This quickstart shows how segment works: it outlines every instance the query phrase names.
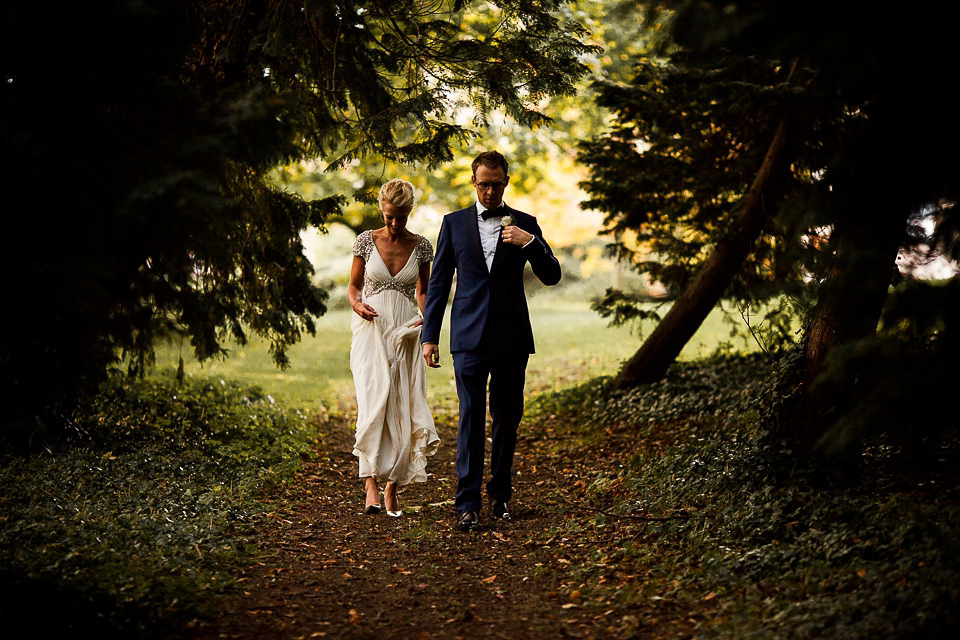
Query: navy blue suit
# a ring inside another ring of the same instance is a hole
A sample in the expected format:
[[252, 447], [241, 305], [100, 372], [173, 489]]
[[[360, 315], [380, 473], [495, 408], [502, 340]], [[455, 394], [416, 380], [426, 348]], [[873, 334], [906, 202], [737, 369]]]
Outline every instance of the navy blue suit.
[[511, 473], [517, 432], [523, 409], [523, 388], [528, 355], [534, 352], [534, 342], [523, 284], [523, 269], [529, 261], [535, 275], [546, 285], [560, 282], [561, 270], [534, 217], [502, 205], [504, 214], [512, 215], [516, 226], [533, 235], [535, 239], [522, 248], [499, 241], [492, 265], [488, 272], [481, 244], [475, 205], [446, 215], [442, 223], [427, 295], [421, 340], [438, 344], [443, 317], [455, 274], [456, 287], [451, 310], [451, 342], [460, 406], [457, 458], [458, 481], [456, 503], [458, 511], [480, 511], [484, 455], [487, 383], [489, 378], [490, 411], [493, 422], [492, 477], [486, 488], [489, 498], [507, 502], [512, 495]]

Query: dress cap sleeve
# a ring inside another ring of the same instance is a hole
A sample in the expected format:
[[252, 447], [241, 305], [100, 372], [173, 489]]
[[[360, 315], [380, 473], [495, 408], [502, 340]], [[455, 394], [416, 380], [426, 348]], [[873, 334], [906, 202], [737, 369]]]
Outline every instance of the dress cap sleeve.
[[434, 255], [433, 254], [433, 248], [430, 242], [426, 237], [420, 236], [418, 244], [416, 248], [418, 265], [421, 265], [425, 263], [432, 263]]
[[353, 255], [361, 258], [365, 261], [368, 261], [374, 246], [373, 239], [371, 231], [368, 230], [361, 233], [356, 239], [353, 245]]

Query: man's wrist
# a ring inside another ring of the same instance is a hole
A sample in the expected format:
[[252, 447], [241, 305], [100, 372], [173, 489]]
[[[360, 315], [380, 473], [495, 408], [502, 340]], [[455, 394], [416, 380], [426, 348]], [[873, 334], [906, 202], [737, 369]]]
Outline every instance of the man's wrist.
[[530, 247], [535, 243], [541, 247], [545, 246], [541, 243], [536, 235], [531, 234], [531, 239], [525, 244], [520, 249], [526, 249]]

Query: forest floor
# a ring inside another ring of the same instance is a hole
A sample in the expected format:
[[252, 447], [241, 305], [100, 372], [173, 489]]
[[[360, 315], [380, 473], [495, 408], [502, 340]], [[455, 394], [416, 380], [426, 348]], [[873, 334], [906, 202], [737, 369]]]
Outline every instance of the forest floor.
[[147, 381], [110, 386], [89, 408], [82, 424], [89, 434], [85, 446], [5, 458], [0, 468], [0, 631], [7, 636], [161, 640], [553, 638], [625, 639], [777, 637], [782, 638], [957, 638], [960, 629], [960, 435], [952, 428], [910, 450], [882, 434], [864, 443], [855, 456], [832, 460], [797, 454], [766, 431], [757, 409], [775, 376], [768, 358], [749, 356], [678, 365], [659, 383], [615, 393], [599, 378], [559, 392], [540, 389], [531, 394], [515, 457], [511, 523], [487, 518], [473, 532], [459, 532], [453, 507], [456, 401], [435, 403], [434, 414], [443, 443], [428, 467], [429, 481], [401, 490], [402, 518], [363, 515], [364, 492], [355, 465], [350, 407], [339, 407], [313, 417], [276, 405], [264, 394], [222, 382], [176, 385]]
[[[259, 533], [260, 557], [243, 571], [241, 593], [227, 598], [218, 621], [199, 630], [198, 637], [243, 639], [288, 638], [556, 638], [690, 637], [699, 617], [714, 609], [707, 593], [701, 611], [674, 610], [665, 598], [617, 598], [624, 588], [636, 587], [643, 567], [622, 567], [609, 560], [625, 541], [642, 542], [646, 524], [642, 517], [619, 518], [580, 503], [577, 496], [600, 468], [610, 471], [646, 444], [635, 434], [610, 432], [592, 445], [571, 437], [563, 425], [548, 419], [522, 425], [514, 469], [513, 522], [493, 521], [481, 512], [481, 525], [471, 532], [458, 531], [452, 499], [456, 480], [454, 465], [456, 424], [450, 415], [437, 424], [443, 444], [428, 466], [429, 482], [406, 487], [399, 493], [404, 515], [399, 518], [363, 514], [363, 493], [352, 454], [352, 431], [348, 425], [325, 424], [314, 455], [285, 494], [283, 504]], [[590, 567], [590, 583], [581, 582], [582, 567]]]

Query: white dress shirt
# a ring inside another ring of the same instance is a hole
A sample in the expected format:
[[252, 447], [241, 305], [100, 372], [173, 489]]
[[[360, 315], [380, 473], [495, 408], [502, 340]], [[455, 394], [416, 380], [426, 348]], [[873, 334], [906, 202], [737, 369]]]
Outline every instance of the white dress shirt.
[[[491, 270], [502, 227], [501, 223], [502, 215], [494, 215], [484, 220], [481, 214], [488, 209], [478, 201], [476, 204], [477, 210], [477, 217], [482, 248], [488, 271]], [[502, 208], [503, 202], [494, 209]]]
[[[482, 247], [488, 271], [492, 269], [493, 262], [500, 236], [502, 232], [502, 215], [492, 215], [488, 219], [484, 220], [481, 214], [488, 209], [478, 201], [476, 202], [477, 211], [477, 217]], [[525, 248], [537, 240], [536, 235], [521, 248]], [[494, 210], [502, 208], [504, 204], [501, 200], [501, 204], [494, 208]]]

